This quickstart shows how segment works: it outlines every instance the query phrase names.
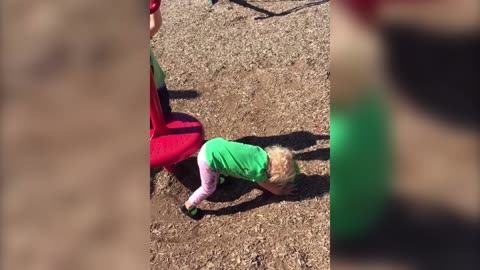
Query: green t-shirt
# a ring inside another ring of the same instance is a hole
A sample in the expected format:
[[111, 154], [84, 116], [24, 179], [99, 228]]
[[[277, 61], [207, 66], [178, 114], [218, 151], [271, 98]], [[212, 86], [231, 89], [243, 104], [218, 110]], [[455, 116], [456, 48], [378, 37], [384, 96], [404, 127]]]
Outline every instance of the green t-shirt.
[[160, 85], [164, 82], [165, 78], [165, 74], [158, 63], [152, 50], [150, 48], [150, 64], [153, 71], [154, 80], [156, 85], [156, 88], [160, 87]]
[[380, 218], [388, 198], [391, 167], [389, 124], [388, 111], [385, 106], [385, 102], [382, 97], [370, 92], [362, 99], [355, 103], [348, 106], [339, 106], [331, 105], [330, 119], [331, 153], [331, 184], [330, 228], [332, 241], [350, 241], [364, 237], [367, 233]]
[[264, 182], [268, 180], [267, 168], [268, 166], [268, 155], [261, 147], [234, 142], [228, 141], [222, 138], [216, 138], [207, 142], [205, 148], [207, 162], [210, 168], [223, 175], [239, 178], [254, 182]]

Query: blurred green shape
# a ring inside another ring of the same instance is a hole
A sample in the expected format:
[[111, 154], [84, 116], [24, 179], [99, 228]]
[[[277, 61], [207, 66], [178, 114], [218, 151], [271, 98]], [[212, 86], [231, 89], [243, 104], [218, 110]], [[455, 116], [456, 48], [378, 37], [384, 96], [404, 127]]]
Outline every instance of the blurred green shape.
[[379, 95], [371, 93], [348, 105], [340, 106], [331, 104], [331, 143], [330, 147], [331, 161], [331, 237], [332, 241], [349, 241], [358, 239], [365, 235], [381, 217], [389, 192], [389, 186], [391, 167], [390, 137], [388, 123], [388, 116], [384, 101]]

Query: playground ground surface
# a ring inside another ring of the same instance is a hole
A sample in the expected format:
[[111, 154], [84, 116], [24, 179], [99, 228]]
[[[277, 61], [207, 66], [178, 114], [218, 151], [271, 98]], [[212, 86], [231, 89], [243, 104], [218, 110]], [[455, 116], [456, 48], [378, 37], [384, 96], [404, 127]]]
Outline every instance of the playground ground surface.
[[169, 175], [162, 171], [156, 171], [152, 174], [150, 241], [150, 262], [153, 269], [329, 269], [330, 244], [329, 227], [329, 109], [330, 87], [327, 77], [329, 61], [329, 2], [320, 1], [221, 1], [212, 6], [206, 1], [165, 1], [162, 5], [163, 24], [160, 31], [152, 40], [151, 44], [160, 63], [166, 72], [173, 110], [190, 114], [198, 118], [204, 125], [207, 140], [218, 136], [261, 146], [281, 144], [295, 150], [303, 175], [299, 180], [299, 195], [282, 198], [272, 197], [243, 180], [231, 179], [201, 206], [208, 214], [198, 223], [188, 219], [179, 212], [178, 207], [200, 183], [195, 156], [179, 164], [176, 175]]

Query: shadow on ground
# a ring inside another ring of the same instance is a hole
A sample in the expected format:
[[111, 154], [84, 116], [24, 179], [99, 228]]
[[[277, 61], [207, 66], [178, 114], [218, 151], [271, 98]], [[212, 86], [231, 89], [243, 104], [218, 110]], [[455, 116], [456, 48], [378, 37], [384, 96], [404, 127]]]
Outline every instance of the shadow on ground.
[[[300, 201], [317, 197], [319, 197], [328, 192], [330, 187], [329, 178], [330, 177], [317, 175], [305, 176], [307, 175], [301, 175], [297, 181], [298, 191], [295, 195], [283, 196], [276, 196], [264, 190], [262, 194], [251, 200], [236, 205], [230, 206], [217, 210], [204, 210], [205, 214], [218, 216], [225, 215], [230, 215], [251, 210], [271, 203], [277, 203], [283, 201]], [[236, 193], [236, 187], [232, 185], [232, 187], [222, 187], [217, 197], [229, 196], [226, 194]], [[234, 183], [243, 185], [242, 180], [232, 181], [230, 182]], [[260, 187], [252, 184], [250, 189], [255, 188], [261, 189]], [[227, 193], [224, 195], [220, 193]]]
[[[229, 0], [229, 2], [233, 3], [252, 10], [265, 15], [266, 16], [260, 17], [255, 17], [255, 20], [261, 20], [268, 19], [274, 17], [278, 17], [285, 16], [289, 14], [294, 13], [307, 8], [320, 5], [329, 2], [329, 0], [310, 1], [310, 2], [303, 5], [298, 6], [294, 8], [288, 9], [288, 10], [277, 13], [261, 8], [252, 4], [247, 1], [241, 0]], [[216, 4], [219, 0], [212, 0], [212, 4]], [[267, 3], [269, 2], [264, 2]]]
[[399, 25], [384, 25], [382, 29], [382, 36], [386, 52], [388, 68], [390, 73], [400, 92], [408, 97], [413, 104], [435, 117], [442, 119], [454, 125], [469, 127], [479, 130], [480, 126], [479, 110], [480, 106], [478, 96], [478, 76], [479, 62], [471, 58], [478, 52], [479, 40], [476, 35], [450, 35], [425, 31], [413, 26]]
[[201, 95], [195, 90], [169, 90], [169, 95], [170, 99], [193, 99], [198, 97]]
[[[479, 239], [479, 227], [478, 221], [473, 221], [461, 216], [457, 213], [435, 206], [428, 206], [420, 207], [396, 198], [388, 209], [383, 221], [370, 234], [366, 234], [362, 240], [345, 243], [332, 240], [331, 251], [333, 268], [337, 262], [348, 261], [387, 261], [404, 265], [410, 265], [417, 269], [478, 269], [479, 260], [477, 255]], [[422, 214], [418, 214], [420, 209]]]
[[[264, 148], [275, 145], [280, 145], [286, 147], [295, 151], [299, 151], [316, 145], [318, 140], [328, 140], [330, 139], [329, 135], [317, 135], [310, 132], [304, 131], [300, 131], [298, 132], [294, 132], [289, 134], [272, 136], [265, 137], [249, 136], [238, 139], [237, 142], [254, 145]], [[329, 160], [330, 156], [330, 148], [322, 148], [320, 149], [314, 150], [296, 154], [295, 157], [298, 160]]]

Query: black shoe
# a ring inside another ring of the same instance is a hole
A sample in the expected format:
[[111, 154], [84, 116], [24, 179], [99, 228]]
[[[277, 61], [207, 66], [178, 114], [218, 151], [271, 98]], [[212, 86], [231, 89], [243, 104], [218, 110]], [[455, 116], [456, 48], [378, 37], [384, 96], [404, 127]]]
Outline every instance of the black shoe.
[[180, 211], [187, 216], [195, 220], [200, 220], [203, 216], [203, 212], [200, 208], [194, 207], [196, 208], [187, 209], [185, 205], [183, 205], [180, 207]]

